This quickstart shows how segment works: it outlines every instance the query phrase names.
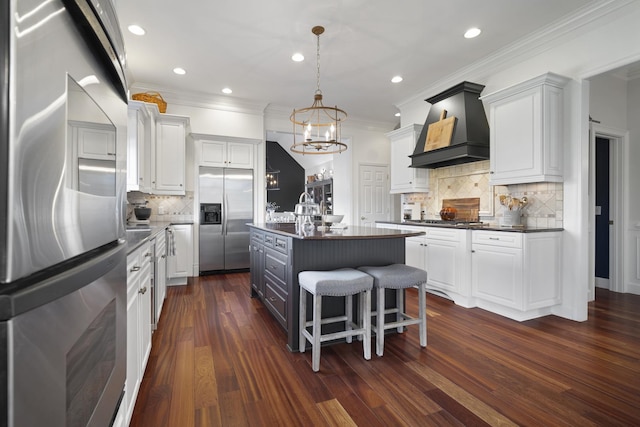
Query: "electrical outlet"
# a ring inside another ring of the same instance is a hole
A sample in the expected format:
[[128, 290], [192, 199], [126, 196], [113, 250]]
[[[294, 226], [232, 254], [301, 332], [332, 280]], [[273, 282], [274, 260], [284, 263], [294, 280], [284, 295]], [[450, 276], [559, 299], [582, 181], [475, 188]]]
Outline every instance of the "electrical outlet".
[[161, 215], [165, 215], [166, 212], [164, 207], [163, 206], [159, 206], [158, 209], [158, 214]]

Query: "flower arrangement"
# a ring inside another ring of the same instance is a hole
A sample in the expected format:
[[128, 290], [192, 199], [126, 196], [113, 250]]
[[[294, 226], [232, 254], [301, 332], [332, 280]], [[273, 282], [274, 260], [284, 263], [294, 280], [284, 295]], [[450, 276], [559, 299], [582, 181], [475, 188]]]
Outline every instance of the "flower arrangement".
[[274, 202], [267, 202], [266, 205], [266, 211], [269, 212], [275, 212], [280, 206], [278, 205]]
[[512, 197], [507, 195], [499, 195], [500, 204], [506, 207], [510, 211], [519, 211], [523, 209], [527, 205], [528, 201], [527, 197], [517, 198]]

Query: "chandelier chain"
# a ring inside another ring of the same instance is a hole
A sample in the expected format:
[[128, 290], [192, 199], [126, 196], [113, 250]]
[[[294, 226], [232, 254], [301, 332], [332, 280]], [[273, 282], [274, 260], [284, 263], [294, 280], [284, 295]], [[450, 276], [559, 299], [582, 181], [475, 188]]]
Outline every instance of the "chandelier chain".
[[316, 93], [321, 93], [320, 86], [320, 34], [317, 34], [317, 88]]

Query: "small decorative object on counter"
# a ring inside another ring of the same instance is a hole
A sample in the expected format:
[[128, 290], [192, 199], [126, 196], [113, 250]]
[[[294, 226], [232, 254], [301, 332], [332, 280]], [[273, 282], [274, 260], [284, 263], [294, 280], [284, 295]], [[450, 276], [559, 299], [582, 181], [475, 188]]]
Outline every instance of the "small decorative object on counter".
[[280, 207], [274, 202], [267, 202], [266, 205], [267, 218], [266, 219], [267, 222], [272, 222], [273, 220], [273, 213]]
[[442, 220], [447, 221], [451, 221], [455, 219], [457, 213], [457, 209], [452, 207], [444, 207], [440, 212], [440, 216]]
[[508, 195], [499, 195], [500, 204], [506, 208], [504, 212], [502, 221], [501, 225], [506, 227], [521, 226], [522, 210], [528, 203], [527, 197], [517, 198], [512, 197]]

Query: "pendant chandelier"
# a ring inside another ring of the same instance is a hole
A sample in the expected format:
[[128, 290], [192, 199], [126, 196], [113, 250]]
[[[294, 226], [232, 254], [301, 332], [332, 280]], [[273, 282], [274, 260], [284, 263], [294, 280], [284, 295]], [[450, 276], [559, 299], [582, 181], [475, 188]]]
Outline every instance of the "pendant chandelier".
[[320, 26], [314, 26], [311, 32], [317, 36], [317, 85], [312, 106], [294, 110], [290, 117], [293, 124], [293, 144], [290, 149], [295, 153], [306, 154], [333, 154], [347, 150], [347, 145], [341, 142], [341, 124], [347, 118], [347, 113], [336, 106], [332, 107], [327, 107], [323, 105], [320, 87], [320, 35], [324, 33], [324, 28]]

